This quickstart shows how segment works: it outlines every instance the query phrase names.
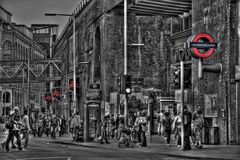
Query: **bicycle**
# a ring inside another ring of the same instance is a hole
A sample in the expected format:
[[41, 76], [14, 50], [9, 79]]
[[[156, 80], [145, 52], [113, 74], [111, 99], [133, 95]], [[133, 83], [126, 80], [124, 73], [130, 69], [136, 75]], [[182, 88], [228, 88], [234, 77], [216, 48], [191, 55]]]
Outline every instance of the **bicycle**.
[[74, 127], [72, 133], [72, 137], [74, 141], [78, 142], [82, 142], [83, 140], [83, 128], [80, 126], [78, 125]]

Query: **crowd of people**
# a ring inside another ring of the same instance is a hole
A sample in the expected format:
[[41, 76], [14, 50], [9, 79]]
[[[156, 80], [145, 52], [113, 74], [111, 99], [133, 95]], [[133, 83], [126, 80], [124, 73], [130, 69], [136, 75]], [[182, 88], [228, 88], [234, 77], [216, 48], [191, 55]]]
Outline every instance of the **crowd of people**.
[[[66, 131], [67, 122], [69, 123], [69, 131], [76, 137], [74, 134], [82, 128], [79, 112], [77, 112], [74, 114], [67, 120], [64, 115], [57, 117], [53, 114], [47, 113], [36, 116], [32, 116], [29, 118], [26, 109], [23, 115], [20, 115], [19, 108], [15, 107], [6, 118], [5, 123], [5, 132], [6, 138], [1, 144], [2, 148], [4, 148], [8, 153], [10, 141], [13, 148], [17, 148], [21, 150], [28, 147], [29, 135], [30, 131], [33, 135], [33, 137], [42, 137], [43, 134], [46, 134], [46, 137], [56, 138], [56, 134], [59, 133], [59, 137], [63, 136]], [[187, 106], [184, 106], [183, 116], [181, 112], [179, 112], [174, 116], [168, 112], [163, 110], [157, 115], [158, 129], [158, 135], [163, 136], [166, 140], [167, 147], [168, 145], [169, 147], [172, 135], [177, 139], [177, 146], [181, 147], [181, 142], [182, 124], [184, 131], [183, 149], [187, 150], [191, 149], [191, 143], [193, 143], [196, 148], [202, 148], [202, 131], [204, 124], [201, 106], [196, 107], [196, 110], [192, 113], [188, 110]], [[99, 135], [100, 144], [104, 143], [108, 144], [111, 138], [116, 138], [120, 142], [128, 140], [135, 143], [139, 147], [146, 147], [147, 145], [146, 133], [148, 132], [148, 122], [150, 118], [146, 113], [147, 112], [143, 110], [138, 112], [135, 114], [130, 114], [128, 118], [128, 124], [126, 125], [124, 124], [125, 116], [118, 115], [114, 120], [113, 114], [112, 116], [108, 115], [104, 116], [100, 124], [101, 132], [100, 137]], [[24, 139], [24, 146], [23, 149], [21, 144]], [[15, 137], [17, 146], [15, 144], [14, 136]], [[184, 118], [182, 121], [182, 116]]]
[[[202, 142], [202, 131], [204, 123], [201, 106], [197, 106], [194, 112], [192, 113], [189, 111], [187, 106], [184, 106], [183, 116], [185, 121], [182, 121], [182, 115], [180, 111], [176, 115], [172, 115], [167, 111], [161, 110], [157, 116], [158, 128], [158, 135], [163, 136], [166, 141], [167, 146], [170, 146], [171, 139], [174, 137], [177, 141], [177, 146], [181, 149], [181, 144], [182, 122], [183, 124], [184, 134], [184, 138], [183, 143], [184, 141], [183, 150], [190, 150], [193, 143], [196, 148], [200, 149], [203, 147]], [[105, 143], [108, 144], [110, 139], [116, 137], [120, 142], [125, 141], [128, 139], [132, 142], [136, 143], [136, 146], [141, 147], [147, 147], [146, 133], [148, 132], [148, 122], [150, 118], [146, 113], [146, 111], [140, 111], [133, 115], [128, 116], [128, 123], [126, 126], [124, 123], [124, 117], [119, 116], [114, 120], [113, 116], [108, 115], [104, 117], [101, 123], [101, 130], [100, 143], [103, 144], [105, 139]]]
[[[14, 107], [12, 111], [10, 111], [10, 114], [3, 119], [2, 122], [4, 125], [3, 131], [5, 131], [4, 136], [5, 134], [6, 138], [3, 142], [2, 140], [1, 144], [2, 148], [6, 150], [6, 152], [9, 152], [9, 145], [11, 141], [12, 147], [13, 149], [16, 148], [21, 151], [28, 147], [29, 139], [29, 133], [33, 133], [33, 137], [39, 136], [37, 137], [42, 137], [43, 134], [46, 134], [47, 138], [50, 134], [52, 138], [56, 138], [56, 133], [58, 132], [60, 137], [65, 133], [66, 127], [66, 120], [64, 115], [57, 117], [53, 114], [47, 113], [29, 117], [28, 114], [27, 110], [24, 110], [23, 114], [21, 116], [20, 112], [19, 107]], [[24, 145], [22, 148], [22, 143], [24, 143]]]
[[[170, 116], [169, 112], [165, 112], [162, 110], [158, 115], [158, 135], [160, 136], [164, 136], [166, 140], [166, 142], [169, 147], [170, 143], [171, 137], [172, 132], [175, 136], [174, 136], [177, 140], [177, 145], [180, 149], [181, 143], [182, 123], [183, 123], [184, 134], [184, 138], [183, 143], [184, 141], [183, 149], [186, 150], [190, 150], [191, 148], [191, 144], [192, 142], [195, 146], [195, 147], [200, 149], [203, 147], [202, 144], [202, 130], [204, 125], [204, 121], [202, 113], [202, 110], [200, 106], [197, 106], [194, 112], [192, 113], [188, 110], [187, 106], [184, 106], [183, 115], [179, 111], [176, 116]], [[184, 120], [182, 121], [182, 117], [184, 117]]]

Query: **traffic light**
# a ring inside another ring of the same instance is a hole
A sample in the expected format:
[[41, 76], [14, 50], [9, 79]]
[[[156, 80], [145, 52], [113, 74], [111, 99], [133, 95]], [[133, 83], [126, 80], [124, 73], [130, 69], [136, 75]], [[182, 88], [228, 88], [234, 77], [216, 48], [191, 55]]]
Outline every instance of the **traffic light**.
[[127, 94], [131, 94], [132, 91], [131, 86], [131, 76], [129, 75], [125, 75], [125, 93]]
[[179, 89], [181, 84], [180, 85], [181, 81], [180, 83], [180, 78], [181, 74], [180, 76], [181, 72], [180, 74], [180, 68], [175, 66], [174, 67], [174, 81], [173, 79], [174, 83], [175, 89]]
[[192, 73], [191, 64], [187, 64], [189, 65], [184, 65], [184, 88], [191, 88], [191, 83], [192, 75], [191, 71]]

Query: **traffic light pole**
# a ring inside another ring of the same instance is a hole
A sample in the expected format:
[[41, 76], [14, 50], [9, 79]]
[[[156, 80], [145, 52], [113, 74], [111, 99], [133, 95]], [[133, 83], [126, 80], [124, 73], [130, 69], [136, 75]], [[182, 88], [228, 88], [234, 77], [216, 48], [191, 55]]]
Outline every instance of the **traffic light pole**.
[[[127, 0], [124, 0], [124, 75], [127, 75]], [[124, 90], [124, 95], [125, 99], [124, 104], [124, 113], [125, 117], [124, 120], [126, 126], [127, 124], [128, 118], [128, 114], [127, 99], [127, 95]]]
[[181, 126], [181, 147], [183, 151], [184, 149], [184, 135], [185, 137], [184, 133], [185, 135], [184, 130], [184, 118], [183, 114], [184, 108], [184, 63], [182, 60], [180, 63], [180, 72], [181, 70], [180, 79], [180, 83], [181, 99], [181, 103], [180, 101], [181, 109], [181, 117], [182, 121]]

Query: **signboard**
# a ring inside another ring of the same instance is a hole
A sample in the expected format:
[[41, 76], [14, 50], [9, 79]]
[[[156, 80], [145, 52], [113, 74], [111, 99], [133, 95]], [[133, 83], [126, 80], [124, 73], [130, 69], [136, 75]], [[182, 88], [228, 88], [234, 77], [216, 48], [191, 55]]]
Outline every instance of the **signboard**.
[[[184, 103], [189, 104], [191, 104], [193, 99], [193, 95], [191, 90], [184, 90]], [[175, 102], [180, 103], [181, 101], [181, 90], [175, 90]]]
[[93, 92], [87, 92], [86, 98], [88, 99], [86, 100], [99, 100], [100, 99], [100, 95], [99, 91], [95, 91]]
[[93, 83], [89, 84], [89, 89], [92, 90], [100, 90], [101, 89], [101, 85], [98, 83]]
[[61, 99], [61, 90], [59, 86], [58, 88], [56, 88], [52, 89], [52, 91], [51, 96], [59, 100]]
[[44, 100], [49, 102], [52, 101], [52, 97], [50, 93], [47, 93], [46, 95], [45, 93]]
[[[69, 81], [67, 85], [68, 90], [73, 91], [73, 85], [74, 87], [73, 83], [73, 79], [69, 79]], [[79, 94], [80, 92], [80, 86], [79, 81], [79, 77], [77, 77], [76, 80], [76, 93]]]
[[217, 47], [217, 42], [216, 44], [213, 38], [210, 34], [206, 33], [198, 33], [198, 34], [190, 36], [188, 40], [187, 41], [187, 46], [188, 52], [193, 56], [191, 57], [198, 58], [207, 58], [211, 56], [214, 52]]
[[217, 117], [217, 105], [216, 107], [217, 94], [205, 94], [204, 97], [204, 116], [207, 117]]

